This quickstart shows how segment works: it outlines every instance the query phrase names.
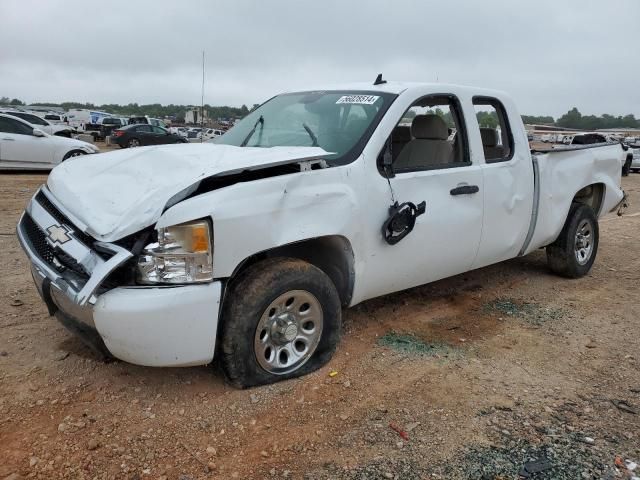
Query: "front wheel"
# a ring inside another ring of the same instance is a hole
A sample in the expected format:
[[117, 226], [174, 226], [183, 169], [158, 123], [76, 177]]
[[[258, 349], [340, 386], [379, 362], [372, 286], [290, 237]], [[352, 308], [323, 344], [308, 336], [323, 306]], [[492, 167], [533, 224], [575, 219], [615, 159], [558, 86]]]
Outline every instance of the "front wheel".
[[222, 316], [223, 322], [221, 336], [223, 369], [231, 383], [241, 388], [267, 384], [309, 373], [321, 367], [331, 358], [339, 340], [341, 325], [341, 304], [335, 286], [323, 271], [304, 261], [286, 258], [275, 258], [262, 261], [250, 267], [235, 280], [231, 282]]
[[632, 158], [630, 157], [628, 157], [625, 162], [622, 168], [622, 176], [628, 176], [630, 172], [631, 168]]
[[79, 150], [74, 150], [69, 152], [63, 157], [62, 161], [64, 161], [70, 158], [75, 157], [81, 156], [86, 154], [86, 152]]
[[596, 257], [599, 240], [599, 232], [598, 223], [593, 209], [586, 204], [573, 203], [564, 226], [558, 238], [554, 243], [546, 247], [547, 262], [552, 271], [568, 278], [578, 278], [587, 274], [591, 269]]

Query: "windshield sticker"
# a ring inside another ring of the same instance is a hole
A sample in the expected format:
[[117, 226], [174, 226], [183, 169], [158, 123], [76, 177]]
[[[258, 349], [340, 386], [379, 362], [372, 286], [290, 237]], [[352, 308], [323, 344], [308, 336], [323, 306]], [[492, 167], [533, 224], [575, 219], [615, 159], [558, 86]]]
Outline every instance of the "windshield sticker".
[[373, 95], [346, 95], [339, 98], [336, 102], [336, 104], [355, 104], [372, 105], [381, 97]]

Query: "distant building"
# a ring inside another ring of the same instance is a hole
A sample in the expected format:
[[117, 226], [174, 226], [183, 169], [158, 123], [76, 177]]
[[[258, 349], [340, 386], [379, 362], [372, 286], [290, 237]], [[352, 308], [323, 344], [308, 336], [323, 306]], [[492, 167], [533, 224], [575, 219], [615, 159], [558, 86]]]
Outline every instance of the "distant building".
[[185, 123], [189, 124], [193, 124], [208, 123], [209, 119], [208, 113], [206, 109], [204, 110], [200, 107], [195, 107], [190, 109], [185, 112]]

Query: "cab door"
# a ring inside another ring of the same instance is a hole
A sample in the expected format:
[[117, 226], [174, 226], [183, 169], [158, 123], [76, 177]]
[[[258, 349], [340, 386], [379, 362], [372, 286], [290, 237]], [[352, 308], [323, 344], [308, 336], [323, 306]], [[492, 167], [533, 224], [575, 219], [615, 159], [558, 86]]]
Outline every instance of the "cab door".
[[[385, 282], [370, 282], [368, 297], [412, 287], [464, 272], [470, 269], [476, 257], [482, 231], [484, 186], [481, 165], [471, 163], [467, 130], [461, 104], [456, 96], [447, 94], [419, 98], [400, 119], [385, 148], [393, 145], [391, 153], [393, 176], [388, 180], [397, 203], [410, 202], [417, 206], [424, 201], [424, 212], [415, 218], [415, 224], [410, 233], [393, 245], [385, 245], [368, 260], [367, 277], [383, 278]], [[411, 135], [403, 142], [392, 141], [395, 133], [408, 127]]]
[[483, 159], [482, 171], [485, 190], [484, 206], [485, 210], [480, 246], [474, 268], [485, 266], [518, 256], [527, 236], [533, 207], [534, 189], [533, 166], [529, 151], [528, 140], [524, 131], [511, 128], [522, 123], [514, 106], [494, 97], [477, 96], [472, 99], [478, 122], [475, 132], [480, 134]]

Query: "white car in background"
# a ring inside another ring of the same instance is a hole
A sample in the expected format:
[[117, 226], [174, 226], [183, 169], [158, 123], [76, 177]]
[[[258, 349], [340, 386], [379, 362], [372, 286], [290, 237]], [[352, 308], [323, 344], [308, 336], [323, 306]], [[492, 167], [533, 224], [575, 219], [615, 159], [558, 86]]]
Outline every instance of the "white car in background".
[[169, 127], [170, 134], [171, 133], [176, 134], [181, 136], [185, 138], [187, 138], [187, 130], [189, 130], [185, 127]]
[[77, 140], [48, 134], [30, 123], [14, 116], [0, 113], [0, 169], [50, 169], [69, 158], [87, 154], [99, 153], [99, 149], [95, 145]]
[[630, 167], [630, 171], [636, 172], [640, 172], [640, 142], [629, 145], [632, 150], [633, 154], [631, 163]]
[[54, 124], [35, 114], [27, 112], [14, 110], [0, 110], [0, 113], [10, 115], [19, 118], [28, 122], [37, 128], [48, 134], [70, 138], [73, 131], [72, 127], [62, 124]]
[[224, 131], [217, 129], [211, 129], [209, 128], [200, 133], [199, 138], [206, 141], [207, 140], [213, 139], [223, 135]]

